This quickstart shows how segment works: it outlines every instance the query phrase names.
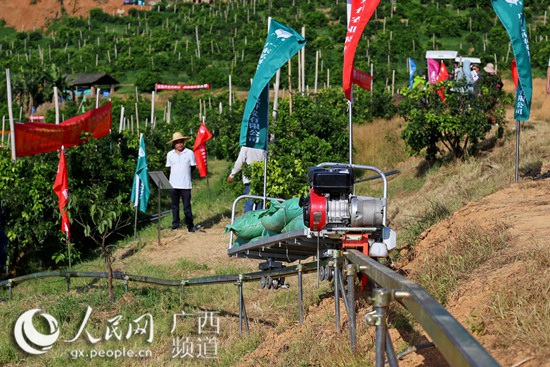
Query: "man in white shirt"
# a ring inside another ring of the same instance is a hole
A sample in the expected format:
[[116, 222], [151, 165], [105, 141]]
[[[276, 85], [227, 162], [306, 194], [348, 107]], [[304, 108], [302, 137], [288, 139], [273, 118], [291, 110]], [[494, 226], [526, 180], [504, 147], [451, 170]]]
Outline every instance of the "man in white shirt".
[[194, 232], [195, 228], [191, 205], [191, 194], [192, 184], [191, 173], [196, 167], [195, 154], [189, 149], [185, 148], [185, 141], [190, 139], [190, 137], [184, 136], [179, 132], [175, 132], [172, 139], [167, 143], [172, 145], [174, 149], [167, 154], [166, 167], [170, 167], [170, 172], [169, 181], [173, 188], [171, 191], [171, 206], [173, 219], [172, 222], [172, 230], [180, 228], [180, 214], [179, 203], [181, 197], [184, 211], [185, 224], [189, 232]]
[[[235, 175], [242, 170], [242, 167], [244, 163], [249, 165], [255, 162], [264, 160], [264, 156], [265, 150], [247, 147], [242, 146], [240, 150], [239, 155], [229, 176], [227, 180], [228, 182], [232, 182]], [[244, 195], [248, 195], [250, 192], [250, 179], [243, 174], [244, 191]], [[244, 213], [245, 213], [253, 209], [253, 201], [254, 200], [250, 199], [245, 202], [244, 209]]]

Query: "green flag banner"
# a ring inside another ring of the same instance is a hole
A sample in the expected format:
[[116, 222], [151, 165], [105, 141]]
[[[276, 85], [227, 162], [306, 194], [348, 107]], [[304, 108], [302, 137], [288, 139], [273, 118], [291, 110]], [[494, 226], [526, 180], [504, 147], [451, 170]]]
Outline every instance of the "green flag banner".
[[519, 76], [519, 80], [517, 89], [514, 116], [515, 119], [525, 121], [529, 119], [532, 96], [532, 80], [530, 56], [529, 43], [524, 12], [523, 13], [524, 4], [524, 0], [492, 0], [492, 5], [497, 15], [508, 32], [517, 64], [517, 68]]
[[241, 146], [245, 146], [260, 149], [267, 150], [268, 132], [268, 123], [269, 81], [282, 66], [304, 46], [306, 42], [304, 38], [293, 29], [281, 23], [271, 20], [267, 38], [260, 56], [256, 72], [249, 93], [242, 120], [239, 142]]
[[146, 156], [145, 143], [143, 135], [141, 133], [137, 164], [134, 179], [131, 197], [134, 207], [137, 207], [141, 212], [146, 212], [150, 193], [148, 177], [148, 165]]

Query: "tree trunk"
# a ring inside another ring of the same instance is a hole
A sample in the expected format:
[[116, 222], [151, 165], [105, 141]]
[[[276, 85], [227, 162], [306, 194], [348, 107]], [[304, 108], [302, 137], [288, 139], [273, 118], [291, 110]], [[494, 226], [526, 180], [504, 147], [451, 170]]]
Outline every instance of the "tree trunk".
[[108, 275], [108, 283], [109, 295], [109, 299], [113, 304], [114, 302], [114, 297], [113, 278], [113, 274], [111, 258], [109, 251], [104, 247], [104, 253], [105, 259]]

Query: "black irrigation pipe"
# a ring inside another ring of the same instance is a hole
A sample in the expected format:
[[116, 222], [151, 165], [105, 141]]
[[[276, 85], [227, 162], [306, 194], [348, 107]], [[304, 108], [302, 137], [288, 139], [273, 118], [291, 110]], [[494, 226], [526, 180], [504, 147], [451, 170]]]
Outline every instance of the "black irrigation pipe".
[[[269, 275], [273, 277], [278, 277], [288, 275], [298, 274], [299, 270], [303, 273], [313, 272], [317, 270], [317, 262], [302, 264], [263, 271], [240, 274], [222, 275], [195, 278], [175, 280], [171, 279], [167, 279], [117, 272], [113, 272], [113, 279], [121, 280], [126, 282], [131, 281], [164, 286], [201, 285], [224, 283], [231, 283], [239, 281], [245, 281], [243, 282], [258, 280], [263, 276]], [[0, 287], [7, 287], [11, 289], [15, 286], [31, 280], [45, 278], [57, 277], [66, 278], [108, 278], [108, 272], [84, 272], [66, 271], [58, 270], [58, 271], [34, 273], [6, 280], [0, 282]], [[324, 260], [319, 263], [324, 266], [329, 260]]]
[[[359, 183], [374, 180], [382, 177], [380, 175], [376, 175], [374, 176], [373, 176], [362, 179], [355, 180], [355, 183]], [[390, 170], [392, 171], [384, 172], [385, 176], [388, 176], [400, 173], [400, 171], [398, 170]]]
[[[146, 216], [143, 217], [138, 220], [140, 223], [144, 222], [148, 222], [153, 221], [158, 219], [159, 215], [158, 213], [157, 213]], [[160, 215], [161, 219], [162, 218], [170, 214], [171, 212], [171, 210], [166, 210], [168, 211], [161, 212]]]

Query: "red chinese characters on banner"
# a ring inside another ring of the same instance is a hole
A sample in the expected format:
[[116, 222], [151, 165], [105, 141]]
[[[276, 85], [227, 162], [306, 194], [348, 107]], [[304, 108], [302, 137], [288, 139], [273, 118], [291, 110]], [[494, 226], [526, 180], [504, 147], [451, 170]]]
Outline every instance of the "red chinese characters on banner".
[[343, 77], [343, 88], [347, 99], [351, 101], [351, 93], [352, 75], [356, 50], [360, 39], [365, 27], [369, 21], [380, 1], [381, 0], [351, 0], [351, 9], [345, 41], [344, 50]]
[[158, 90], [189, 90], [206, 89], [210, 89], [210, 84], [190, 84], [184, 85], [162, 84], [155, 84], [155, 89]]
[[354, 68], [353, 71], [352, 78], [352, 82], [357, 85], [366, 90], [369, 91], [371, 90], [372, 79], [371, 75]]
[[207, 128], [203, 122], [201, 122], [194, 145], [194, 150], [195, 158], [200, 177], [206, 177], [208, 173], [207, 160], [206, 142], [211, 139], [213, 135]]
[[81, 144], [88, 139], [82, 133], [88, 133], [95, 138], [100, 138], [109, 134], [111, 127], [111, 103], [109, 102], [103, 106], [67, 120], [57, 125], [49, 123], [38, 122], [28, 123], [15, 123], [15, 135], [16, 157], [28, 156], [58, 150], [63, 146], [67, 148]]

